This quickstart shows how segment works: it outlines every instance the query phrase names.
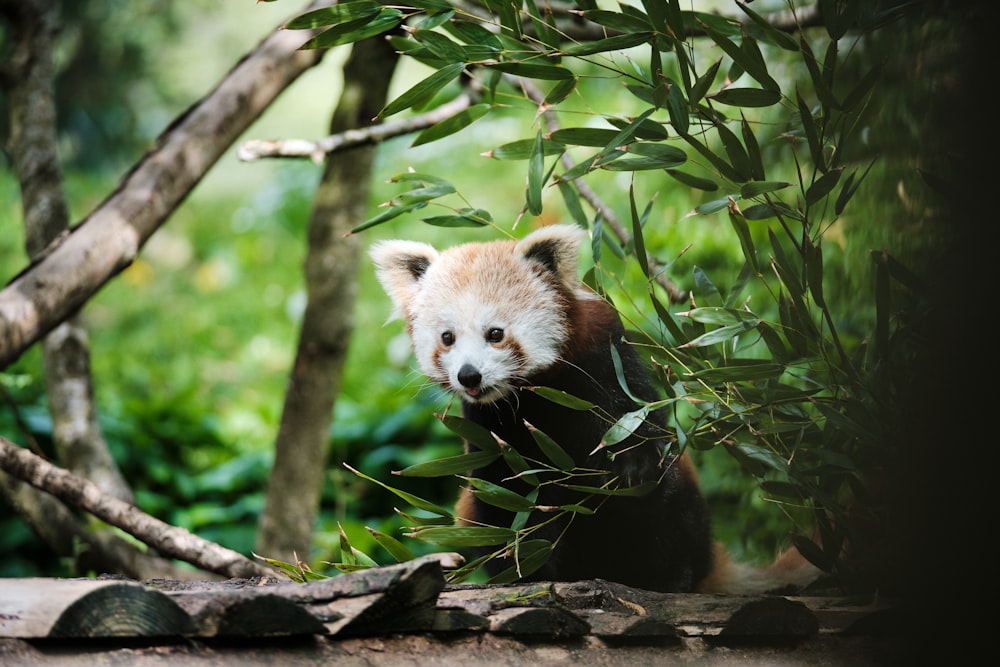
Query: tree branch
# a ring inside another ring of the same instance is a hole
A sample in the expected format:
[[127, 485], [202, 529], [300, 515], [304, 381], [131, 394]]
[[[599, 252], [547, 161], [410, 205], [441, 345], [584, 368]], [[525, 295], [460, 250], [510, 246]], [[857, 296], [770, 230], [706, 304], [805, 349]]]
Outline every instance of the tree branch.
[[274, 574], [268, 568], [249, 559], [241, 554], [199, 537], [182, 528], [171, 526], [114, 497], [105, 494], [94, 484], [48, 462], [0, 436], [0, 468], [12, 476], [89, 513], [106, 522], [123, 530], [156, 550], [163, 556], [183, 560], [209, 571], [232, 577], [264, 576]]
[[[324, 50], [298, 50], [309, 34], [278, 29], [232, 69], [213, 91], [183, 114], [160, 137], [156, 146], [128, 174], [115, 192], [78, 226], [46, 248], [44, 253], [0, 292], [0, 370], [18, 358], [22, 352], [81, 307], [102, 285], [132, 262], [143, 245], [225, 151], [292, 81], [322, 58]], [[306, 10], [331, 4], [325, 0], [311, 4]]]
[[308, 158], [320, 165], [328, 155], [363, 146], [372, 146], [386, 140], [420, 131], [448, 119], [464, 110], [469, 108], [473, 101], [472, 95], [465, 93], [431, 111], [406, 120], [389, 123], [382, 123], [364, 128], [349, 129], [317, 140], [295, 139], [263, 140], [248, 140], [239, 147], [238, 156], [243, 161], [253, 161], [266, 158]]
[[72, 559], [72, 572], [87, 572], [116, 573], [138, 580], [166, 578], [171, 579], [192, 579], [223, 578], [203, 570], [184, 567], [179, 563], [142, 550], [134, 542], [125, 540], [107, 524], [100, 524], [95, 518], [85, 522], [58, 499], [0, 470], [0, 492], [23, 520], [60, 557]]

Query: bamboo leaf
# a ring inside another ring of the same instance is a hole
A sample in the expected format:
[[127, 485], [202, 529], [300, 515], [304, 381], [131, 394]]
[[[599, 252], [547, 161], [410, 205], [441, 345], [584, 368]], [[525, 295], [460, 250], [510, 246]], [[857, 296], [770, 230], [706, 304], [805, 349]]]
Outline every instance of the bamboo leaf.
[[689, 93], [689, 97], [692, 104], [696, 104], [704, 98], [715, 79], [721, 64], [721, 57], [703, 73], [694, 83]]
[[667, 110], [671, 123], [677, 132], [683, 136], [686, 136], [689, 128], [689, 114], [688, 116], [689, 103], [685, 98], [683, 92], [679, 86], [674, 85], [668, 90]]
[[473, 495], [483, 502], [499, 508], [514, 512], [528, 512], [534, 509], [535, 504], [523, 496], [504, 487], [485, 480], [474, 478], [466, 479], [474, 488]]
[[404, 5], [426, 10], [429, 14], [433, 14], [453, 11], [453, 6], [446, 0], [405, 0]]
[[576, 465], [572, 457], [554, 440], [546, 434], [531, 425], [526, 423], [535, 442], [539, 447], [542, 452], [554, 465], [558, 470], [568, 471], [574, 469]]
[[786, 461], [772, 451], [758, 445], [741, 442], [736, 443], [726, 449], [747, 468], [756, 474], [763, 474], [768, 468], [782, 473], [787, 472], [788, 466]]
[[[525, 160], [530, 158], [535, 147], [535, 139], [525, 139], [504, 144], [493, 150], [484, 155], [500, 160]], [[542, 149], [545, 156], [555, 155], [561, 153], [565, 150], [562, 144], [546, 139], [542, 143]]]
[[625, 34], [598, 40], [579, 43], [563, 48], [560, 53], [565, 55], [578, 57], [616, 50], [625, 50], [650, 41], [653, 33], [644, 31]]
[[442, 526], [438, 527], [419, 527], [406, 535], [412, 537], [431, 545], [457, 547], [478, 547], [502, 545], [506, 544], [515, 537], [516, 533], [512, 530], [504, 528], [479, 526]]
[[505, 447], [502, 452], [503, 456], [505, 462], [515, 474], [517, 478], [536, 488], [540, 483], [536, 475], [528, 472], [532, 469], [519, 452], [512, 447]]
[[288, 22], [285, 27], [292, 30], [309, 29], [338, 24], [361, 19], [370, 19], [378, 15], [381, 9], [381, 4], [371, 0], [358, 0], [358, 1], [342, 3], [308, 12], [297, 17]]
[[739, 180], [744, 181], [751, 179], [751, 170], [748, 156], [737, 135], [723, 123], [719, 123], [715, 126], [721, 140], [730, 164], [735, 171], [741, 176]]
[[803, 60], [809, 73], [816, 94], [819, 100], [825, 105], [834, 109], [840, 108], [840, 105], [830, 88], [817, 60], [808, 42], [804, 37], [800, 36], [800, 47], [802, 52]]
[[[642, 140], [659, 142], [668, 139], [669, 135], [664, 125], [647, 117], [643, 117], [638, 124], [634, 126], [633, 130], [635, 137]], [[621, 118], [613, 116], [606, 116], [605, 119], [611, 124], [619, 129], [623, 129], [629, 125], [631, 121]]]
[[727, 162], [714, 153], [705, 145], [693, 136], [688, 134], [682, 134], [682, 137], [715, 167], [723, 177], [735, 182], [739, 182], [744, 180], [738, 172]]
[[651, 25], [647, 17], [597, 9], [595, 10], [588, 10], [581, 12], [582, 16], [587, 20], [600, 25], [625, 33], [642, 32], [651, 30]]
[[434, 216], [422, 218], [422, 221], [428, 224], [441, 227], [473, 227], [486, 226], [492, 223], [491, 215], [486, 211], [482, 209], [463, 209], [460, 213], [456, 215]]
[[498, 36], [480, 24], [470, 21], [449, 21], [443, 24], [444, 29], [453, 35], [467, 45], [474, 46], [480, 46], [498, 51], [503, 48], [503, 44]]
[[429, 186], [416, 188], [402, 193], [390, 200], [389, 204], [398, 207], [407, 207], [430, 201], [455, 192], [454, 187], [449, 184], [433, 184]]
[[703, 347], [728, 341], [735, 337], [753, 329], [756, 324], [754, 321], [748, 321], [722, 327], [705, 333], [686, 343], [681, 345], [680, 348], [699, 347]]
[[[635, 198], [634, 185], [630, 184], [629, 191], [630, 212], [632, 221], [632, 238], [635, 250], [634, 254], [644, 275], [649, 278], [649, 269], [642, 232], [642, 228], [648, 216], [652, 202], [649, 203], [642, 217], [638, 215]], [[611, 347], [612, 355], [617, 355], [617, 351], [613, 344]], [[619, 378], [620, 384], [623, 379], [623, 376]], [[618, 362], [620, 365], [620, 358]]]
[[641, 405], [647, 402], [635, 396], [631, 391], [628, 384], [620, 354], [614, 343], [610, 343], [609, 350], [618, 383], [621, 388], [625, 393], [636, 405]]
[[549, 90], [544, 99], [545, 104], [550, 105], [555, 105], [562, 101], [567, 97], [576, 89], [577, 83], [576, 77], [571, 79], [563, 79], [558, 82]]
[[844, 168], [837, 168], [829, 171], [822, 176], [814, 183], [809, 187], [806, 193], [806, 204], [813, 205], [820, 201], [836, 187]]
[[586, 215], [583, 210], [581, 202], [575, 187], [568, 182], [561, 180], [556, 183], [563, 198], [566, 209], [576, 224], [582, 228], [586, 229], [588, 222]]
[[580, 399], [564, 391], [542, 386], [537, 386], [525, 388], [559, 405], [573, 409], [582, 411], [592, 409], [596, 405], [590, 402]]
[[541, 214], [543, 207], [541, 192], [544, 184], [544, 155], [542, 134], [538, 131], [528, 163], [528, 171], [526, 191], [527, 206], [530, 213], [537, 216]]
[[394, 206], [368, 219], [351, 229], [351, 234], [357, 233], [383, 223], [405, 213], [422, 208], [426, 205], [425, 201], [411, 206]]
[[395, 561], [400, 563], [409, 561], [415, 558], [414, 554], [396, 538], [372, 528], [366, 526], [366, 530], [371, 534], [375, 541], [391, 555]]
[[745, 199], [750, 199], [759, 195], [776, 191], [789, 187], [794, 184], [788, 182], [770, 181], [772, 182], [762, 181], [754, 181], [741, 185], [740, 196]]
[[463, 417], [448, 415], [439, 415], [439, 418], [445, 427], [465, 440], [485, 452], [500, 452], [500, 447], [490, 431], [477, 423]]
[[413, 147], [432, 142], [460, 131], [486, 114], [491, 109], [489, 104], [482, 103], [470, 107], [422, 131], [415, 139], [411, 145]]
[[822, 143], [811, 112], [801, 94], [797, 93], [797, 103], [802, 126], [814, 165], [822, 172], [826, 172], [827, 168], [822, 148]]
[[548, 136], [551, 140], [560, 144], [595, 147], [604, 147], [610, 144], [619, 134], [618, 130], [599, 128], [567, 128], [554, 131]]
[[751, 179], [755, 181], [763, 181], [765, 177], [765, 171], [759, 145], [751, 127], [745, 116], [741, 120], [741, 131], [748, 158]]
[[454, 42], [442, 33], [434, 30], [426, 29], [417, 29], [411, 33], [413, 38], [425, 46], [433, 53], [439, 57], [450, 63], [463, 62], [469, 60], [466, 49], [460, 45]]
[[400, 471], [393, 473], [407, 477], [435, 477], [469, 473], [470, 471], [488, 465], [501, 457], [499, 451], [475, 451], [470, 453], [437, 459], [409, 466]]
[[378, 480], [366, 475], [344, 463], [343, 465], [354, 474], [362, 478], [374, 483], [396, 495], [410, 504], [414, 507], [430, 513], [445, 517], [452, 517], [451, 512], [437, 505], [412, 494], [396, 489]]
[[601, 441], [605, 445], [612, 445], [622, 441], [631, 436], [645, 421], [650, 411], [650, 406], [646, 405], [636, 410], [629, 412], [621, 416], [604, 434]]
[[731, 225], [739, 238], [744, 257], [755, 274], [759, 274], [760, 272], [755, 245], [749, 227], [745, 218], [738, 210], [735, 205], [731, 204], [728, 208], [728, 213]]
[[690, 187], [709, 192], [717, 191], [719, 186], [715, 181], [705, 178], [699, 177], [673, 169], [667, 169], [666, 172], [675, 179], [681, 183]]
[[753, 360], [746, 363], [736, 363], [737, 360], [730, 360], [726, 366], [699, 370], [687, 375], [692, 379], [700, 380], [710, 384], [724, 382], [757, 381], [780, 376], [786, 368], [780, 363], [766, 363]]
[[575, 79], [574, 73], [567, 68], [555, 65], [549, 65], [520, 62], [489, 63], [488, 68], [531, 79], [556, 80]]
[[394, 9], [383, 8], [374, 19], [358, 19], [337, 25], [306, 41], [300, 48], [304, 50], [323, 48], [330, 48], [363, 40], [386, 32], [395, 28], [402, 23], [403, 18], [402, 13]]
[[737, 324], [745, 322], [751, 322], [755, 325], [760, 321], [758, 317], [749, 311], [730, 308], [716, 307], [699, 307], [686, 312], [677, 313], [678, 316], [685, 316], [696, 322], [715, 325], [724, 325]]
[[826, 307], [823, 291], [823, 256], [821, 242], [814, 244], [807, 236], [803, 250], [804, 260], [806, 264], [806, 270], [810, 292], [816, 305], [822, 308]]
[[733, 106], [753, 108], [758, 107], [769, 107], [781, 101], [781, 92], [772, 90], [753, 88], [730, 87], [715, 93], [706, 95], [707, 98], [719, 103]]
[[384, 107], [379, 113], [377, 117], [382, 119], [409, 108], [422, 106], [431, 100], [433, 96], [458, 76], [464, 69], [464, 63], [453, 63], [433, 73], [416, 84]]

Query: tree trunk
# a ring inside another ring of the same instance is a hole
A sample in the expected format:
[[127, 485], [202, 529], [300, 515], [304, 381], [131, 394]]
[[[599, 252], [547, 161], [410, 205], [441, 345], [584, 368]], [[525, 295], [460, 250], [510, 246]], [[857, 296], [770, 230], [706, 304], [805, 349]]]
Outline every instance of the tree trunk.
[[[317, 191], [310, 222], [305, 266], [308, 300], [277, 438], [275, 455], [257, 539], [257, 552], [280, 560], [309, 557], [325, 474], [325, 463], [332, 413], [353, 328], [352, 310], [356, 294], [359, 257], [358, 239], [344, 235], [366, 215], [375, 146], [364, 146], [342, 154], [327, 157], [323, 177]], [[375, 38], [356, 44], [345, 67], [343, 91], [331, 124], [331, 133], [366, 126], [385, 104], [388, 88], [398, 57], [383, 38]]]
[[[108, 280], [132, 261], [142, 245], [236, 139], [286, 87], [323, 57], [324, 51], [297, 51], [309, 33], [279, 29], [234, 67], [216, 89], [182, 115], [161, 136], [157, 146], [138, 163], [118, 187], [85, 221], [70, 231], [56, 146], [51, 54], [58, 25], [58, 3], [48, 0], [0, 0], [0, 11], [11, 21], [9, 61], [0, 65], [2, 84], [10, 92], [11, 154], [20, 179], [30, 266], [0, 292], [0, 370], [50, 331], [43, 352], [55, 434], [61, 462], [96, 484], [95, 490], [131, 502], [132, 497], [107, 451], [93, 409], [86, 333], [73, 322], [73, 314]], [[109, 531], [92, 531], [55, 497], [48, 481], [33, 487], [0, 471], [0, 494], [57, 554], [79, 557], [80, 568], [122, 573], [138, 578], [206, 576], [204, 572], [179, 571], [171, 561], [147, 555]], [[316, 1], [308, 9], [330, 4]]]

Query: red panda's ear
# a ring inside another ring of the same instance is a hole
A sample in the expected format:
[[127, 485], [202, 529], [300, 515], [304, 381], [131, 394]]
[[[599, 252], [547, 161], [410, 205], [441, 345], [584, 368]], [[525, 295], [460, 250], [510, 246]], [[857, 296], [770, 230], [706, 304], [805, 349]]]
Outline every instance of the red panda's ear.
[[586, 231], [576, 225], [550, 225], [539, 229], [527, 235], [515, 245], [515, 251], [526, 260], [537, 263], [555, 275], [558, 281], [570, 291], [575, 291], [580, 283], [578, 275], [578, 257], [580, 245], [586, 237]]
[[396, 310], [394, 316], [404, 315], [407, 306], [419, 288], [419, 282], [429, 266], [438, 258], [438, 252], [429, 244], [403, 240], [379, 241], [370, 248], [369, 254], [375, 265], [377, 278], [393, 302]]

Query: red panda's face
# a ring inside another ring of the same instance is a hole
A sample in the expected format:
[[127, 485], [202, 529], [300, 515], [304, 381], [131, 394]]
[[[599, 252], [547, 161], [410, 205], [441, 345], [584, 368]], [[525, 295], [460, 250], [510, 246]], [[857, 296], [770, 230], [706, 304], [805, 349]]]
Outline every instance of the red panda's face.
[[567, 335], [565, 296], [549, 281], [542, 279], [537, 267], [513, 254], [514, 243], [460, 246], [444, 252], [428, 268], [408, 310], [410, 333], [417, 361], [428, 379], [472, 402], [493, 402], [507, 396], [516, 386], [529, 383], [532, 375], [549, 367], [556, 362]]
[[431, 381], [473, 403], [491, 403], [508, 397], [517, 387], [532, 383], [533, 376], [557, 363], [569, 335], [568, 310], [579, 284], [576, 274], [576, 252], [583, 232], [576, 228], [544, 228], [521, 241], [465, 244], [440, 252], [424, 244], [402, 241], [382, 242], [371, 251], [382, 283], [392, 298], [400, 315], [406, 320], [419, 368]]

